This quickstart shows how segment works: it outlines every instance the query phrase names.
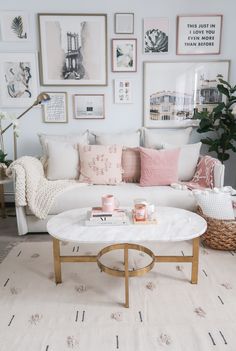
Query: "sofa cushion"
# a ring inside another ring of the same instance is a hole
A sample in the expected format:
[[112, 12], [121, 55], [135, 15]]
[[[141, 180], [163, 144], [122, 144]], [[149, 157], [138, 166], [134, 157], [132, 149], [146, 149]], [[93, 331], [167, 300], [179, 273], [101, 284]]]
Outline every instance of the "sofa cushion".
[[178, 130], [167, 130], [163, 129], [151, 130], [145, 128], [143, 129], [144, 133], [144, 147], [150, 148], [161, 149], [162, 149], [164, 144], [172, 144], [176, 146], [186, 145], [189, 141], [190, 136], [192, 131], [191, 127], [187, 128]]
[[138, 131], [130, 132], [110, 133], [93, 133], [95, 137], [95, 143], [99, 145], [111, 145], [115, 144], [117, 145], [121, 145], [125, 147], [131, 147], [131, 148], [140, 146], [140, 130], [136, 130]]
[[92, 184], [108, 184], [112, 185], [120, 183], [122, 180], [122, 169], [121, 164], [122, 150], [122, 146], [116, 145], [79, 145], [80, 165], [80, 175], [79, 182], [86, 182]]
[[[200, 154], [200, 149], [202, 144], [200, 141], [199, 143], [191, 144], [184, 145], [180, 147], [180, 154], [178, 166], [178, 177], [180, 181], [190, 181], [193, 177], [195, 173], [199, 158]], [[164, 149], [172, 149], [176, 148], [176, 145], [166, 144], [164, 144]]]
[[69, 179], [70, 180], [79, 178], [79, 153], [78, 146], [67, 143], [53, 141], [49, 141], [47, 145], [48, 153], [47, 167], [46, 171], [47, 179], [52, 180], [65, 180]]
[[47, 143], [51, 141], [61, 142], [65, 143], [65, 142], [70, 144], [73, 145], [84, 144], [88, 144], [88, 132], [86, 131], [85, 133], [77, 134], [54, 135], [44, 134], [38, 134], [39, 139], [42, 147], [42, 151], [44, 156], [48, 156]]
[[180, 149], [162, 150], [157, 150], [145, 148], [140, 148], [141, 164], [141, 172], [140, 185], [143, 186], [166, 185], [169, 185], [178, 181], [178, 163], [179, 159]]
[[[145, 199], [149, 202], [159, 206], [168, 206], [186, 209], [193, 211], [196, 209], [196, 203], [193, 197], [190, 190], [178, 190], [174, 189], [169, 186], [140, 187], [139, 184], [131, 183], [121, 183], [115, 186], [105, 185], [88, 185], [81, 187], [70, 189], [64, 192], [57, 197], [50, 211], [49, 215], [54, 215], [64, 211], [76, 208], [96, 206], [101, 204], [101, 197], [105, 194], [113, 194], [119, 201], [121, 206], [134, 206], [134, 199]], [[29, 208], [26, 208], [26, 213], [31, 214]]]
[[140, 153], [139, 148], [127, 148], [122, 150], [122, 168], [123, 170], [122, 179], [124, 182], [139, 183], [141, 174], [141, 166]]

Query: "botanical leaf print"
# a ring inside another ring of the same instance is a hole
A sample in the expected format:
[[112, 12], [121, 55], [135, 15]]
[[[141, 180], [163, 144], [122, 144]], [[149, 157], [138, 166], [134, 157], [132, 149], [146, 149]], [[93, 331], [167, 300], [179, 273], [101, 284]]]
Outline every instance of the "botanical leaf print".
[[14, 18], [11, 25], [11, 28], [15, 34], [16, 34], [19, 39], [27, 39], [27, 35], [26, 31], [24, 34], [23, 20], [22, 16], [18, 16]]

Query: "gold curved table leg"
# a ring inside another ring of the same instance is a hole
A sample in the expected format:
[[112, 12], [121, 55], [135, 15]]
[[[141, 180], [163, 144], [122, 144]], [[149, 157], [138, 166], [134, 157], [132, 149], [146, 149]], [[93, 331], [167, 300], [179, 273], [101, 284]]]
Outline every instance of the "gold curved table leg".
[[61, 268], [60, 251], [60, 241], [57, 239], [53, 238], [53, 248], [54, 260], [54, 264], [55, 280], [56, 284], [58, 284], [62, 282], [61, 273]]
[[192, 264], [191, 282], [193, 284], [197, 284], [198, 280], [198, 274], [199, 256], [199, 241], [200, 241], [199, 237], [193, 239], [193, 247]]
[[129, 277], [128, 260], [128, 252], [129, 254], [128, 247], [128, 246], [129, 245], [125, 244], [124, 249], [124, 256], [125, 272], [125, 307], [128, 308], [129, 308]]

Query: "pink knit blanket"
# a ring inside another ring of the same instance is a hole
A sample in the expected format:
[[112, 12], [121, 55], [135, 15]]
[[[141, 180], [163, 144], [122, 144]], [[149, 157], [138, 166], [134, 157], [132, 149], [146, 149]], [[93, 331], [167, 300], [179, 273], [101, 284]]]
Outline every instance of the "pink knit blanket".
[[192, 180], [188, 182], [182, 182], [180, 183], [186, 185], [189, 189], [193, 189], [214, 188], [215, 184], [214, 183], [214, 169], [215, 165], [220, 164], [220, 161], [216, 159], [209, 156], [204, 156], [200, 158], [200, 159], [197, 166], [196, 171]]

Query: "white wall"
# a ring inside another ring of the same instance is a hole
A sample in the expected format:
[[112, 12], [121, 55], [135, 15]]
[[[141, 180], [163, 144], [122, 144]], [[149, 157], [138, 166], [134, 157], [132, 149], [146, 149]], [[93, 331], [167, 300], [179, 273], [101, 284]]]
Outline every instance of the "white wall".
[[[38, 52], [38, 32], [37, 13], [71, 13], [108, 13], [108, 87], [102, 87], [48, 87], [39, 87], [40, 90], [49, 91], [67, 91], [69, 95], [69, 121], [68, 125], [46, 124], [42, 122], [42, 112], [40, 108], [33, 109], [20, 122], [21, 135], [18, 141], [18, 155], [37, 155], [41, 153], [37, 138], [37, 132], [55, 133], [78, 132], [87, 129], [107, 131], [115, 131], [127, 129], [136, 129], [143, 125], [143, 61], [147, 60], [166, 61], [174, 60], [178, 61], [187, 60], [214, 60], [231, 59], [230, 80], [236, 84], [236, 52], [234, 36], [235, 30], [235, 22], [236, 4], [235, 0], [163, 0], [86, 0], [82, 1], [70, 0], [63, 1], [53, 0], [10, 0], [6, 1], [0, 0], [0, 10], [18, 10], [29, 11], [31, 16], [31, 23], [33, 40], [29, 43], [10, 43], [0, 42], [0, 52]], [[175, 55], [176, 35], [176, 16], [183, 14], [223, 14], [223, 27], [221, 51], [220, 55], [180, 57]], [[151, 16], [162, 17], [169, 17], [170, 24], [169, 35], [169, 54], [157, 56], [144, 55], [142, 45], [142, 18]], [[138, 68], [137, 73], [111, 73], [111, 39], [116, 37], [133, 37], [138, 39]], [[76, 93], [104, 93], [106, 101], [106, 119], [98, 121], [83, 121], [73, 120], [72, 107], [72, 96]], [[134, 103], [130, 105], [122, 105], [114, 104], [113, 97], [113, 80], [117, 77], [131, 77], [134, 82]], [[114, 34], [114, 12], [135, 12], [135, 35], [123, 36]], [[236, 178], [234, 164], [236, 158], [233, 156], [227, 168], [226, 184], [235, 185]], [[5, 142], [7, 150], [10, 156], [12, 152], [12, 134], [10, 130], [5, 137]], [[18, 116], [22, 109], [10, 110]], [[194, 134], [193, 140], [200, 139], [199, 135]]]

